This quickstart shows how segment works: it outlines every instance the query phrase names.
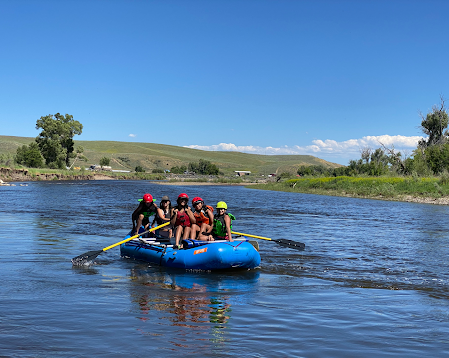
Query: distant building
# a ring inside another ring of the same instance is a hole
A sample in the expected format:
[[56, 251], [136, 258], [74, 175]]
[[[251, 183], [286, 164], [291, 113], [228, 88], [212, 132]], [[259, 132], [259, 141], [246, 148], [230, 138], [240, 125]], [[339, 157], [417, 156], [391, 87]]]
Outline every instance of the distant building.
[[235, 171], [236, 174], [237, 172], [236, 176], [243, 176], [251, 174], [251, 171]]
[[99, 170], [110, 171], [113, 169], [109, 166], [92, 165], [86, 170], [101, 171]]

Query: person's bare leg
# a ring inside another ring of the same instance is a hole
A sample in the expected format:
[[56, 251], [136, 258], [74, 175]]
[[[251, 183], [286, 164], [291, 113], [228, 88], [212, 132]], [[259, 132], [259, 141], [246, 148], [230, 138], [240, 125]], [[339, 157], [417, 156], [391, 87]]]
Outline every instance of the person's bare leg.
[[140, 214], [137, 220], [136, 224], [136, 228], [135, 228], [136, 230], [134, 235], [137, 235], [138, 234], [142, 224], [144, 217], [144, 215], [142, 214]]
[[183, 227], [181, 226], [179, 226], [175, 228], [175, 245], [178, 246], [179, 246], [179, 243], [183, 229]]
[[185, 227], [184, 230], [183, 240], [187, 240], [185, 239], [189, 238], [190, 233], [191, 229], [190, 227]]
[[198, 225], [194, 224], [193, 224], [190, 229], [191, 229], [190, 232], [190, 239], [195, 240], [195, 239], [197, 235], [197, 233], [200, 229]]

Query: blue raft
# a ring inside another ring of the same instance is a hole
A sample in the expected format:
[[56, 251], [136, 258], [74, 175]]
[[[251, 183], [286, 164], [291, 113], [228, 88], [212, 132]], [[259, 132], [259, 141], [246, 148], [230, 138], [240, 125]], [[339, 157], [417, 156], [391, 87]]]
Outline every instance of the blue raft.
[[[141, 240], [132, 240], [120, 245], [121, 256], [151, 263], [167, 267], [198, 270], [251, 269], [260, 266], [260, 254], [248, 240], [222, 241], [208, 242], [193, 240], [183, 241], [183, 249], [174, 249], [172, 244], [162, 242], [158, 243], [153, 239], [143, 239]], [[129, 234], [125, 239], [131, 237]]]

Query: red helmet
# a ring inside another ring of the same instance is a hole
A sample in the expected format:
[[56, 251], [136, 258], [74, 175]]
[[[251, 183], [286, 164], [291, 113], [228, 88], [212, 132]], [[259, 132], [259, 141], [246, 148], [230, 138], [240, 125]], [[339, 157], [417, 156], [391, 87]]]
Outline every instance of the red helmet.
[[148, 193], [143, 196], [143, 201], [147, 203], [151, 203], [153, 202], [153, 198], [151, 194]]
[[180, 195], [179, 193], [178, 200], [183, 199], [189, 199], [188, 195], [185, 193], [181, 193]]
[[192, 199], [192, 204], [194, 207], [197, 203], [202, 202], [204, 203], [203, 199], [200, 197], [196, 197]]

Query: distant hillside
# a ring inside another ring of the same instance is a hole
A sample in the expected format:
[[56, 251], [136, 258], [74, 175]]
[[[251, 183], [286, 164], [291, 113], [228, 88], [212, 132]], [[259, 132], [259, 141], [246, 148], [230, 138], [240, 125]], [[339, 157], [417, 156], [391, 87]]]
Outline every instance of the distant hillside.
[[[134, 170], [136, 166], [141, 165], [147, 172], [153, 169], [169, 169], [174, 166], [186, 165], [190, 162], [197, 162], [201, 159], [207, 160], [217, 165], [226, 175], [238, 170], [248, 170], [255, 174], [264, 174], [288, 172], [296, 173], [297, 168], [302, 165], [321, 165], [334, 168], [342, 166], [308, 155], [264, 155], [219, 151], [206, 151], [162, 144], [106, 141], [82, 141], [76, 140], [75, 145], [83, 146], [88, 162], [79, 162], [75, 164], [87, 166], [99, 163], [101, 157], [107, 157], [111, 159], [111, 168], [118, 169]], [[18, 147], [32, 142], [35, 138], [25, 137], [0, 136], [0, 154], [15, 153]]]

